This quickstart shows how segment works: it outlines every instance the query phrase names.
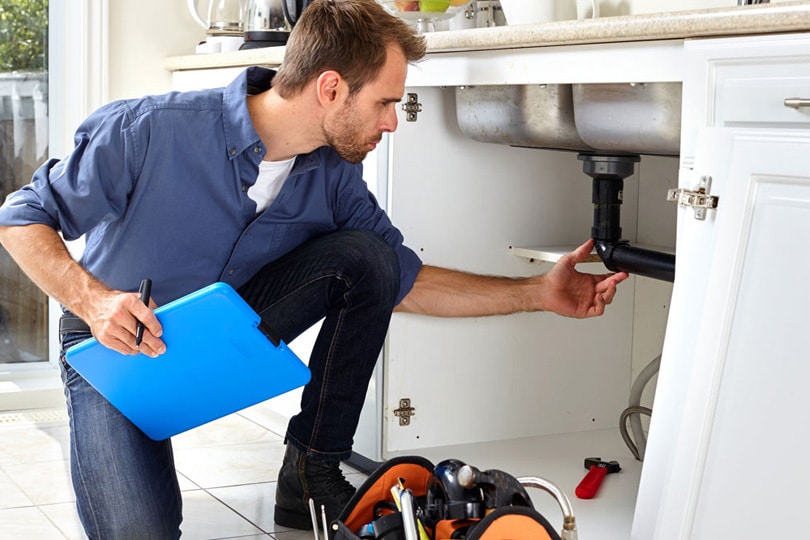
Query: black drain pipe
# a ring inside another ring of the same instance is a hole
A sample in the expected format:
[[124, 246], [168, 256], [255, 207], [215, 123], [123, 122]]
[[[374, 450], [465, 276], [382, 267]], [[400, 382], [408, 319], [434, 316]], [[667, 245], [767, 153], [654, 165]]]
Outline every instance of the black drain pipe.
[[621, 271], [670, 282], [674, 282], [675, 266], [675, 255], [653, 251], [631, 246], [628, 241], [621, 239], [620, 218], [624, 179], [634, 173], [634, 163], [641, 161], [639, 155], [604, 155], [580, 153], [577, 158], [583, 162], [583, 172], [593, 178], [593, 188], [594, 220], [591, 235], [595, 242], [596, 251], [608, 269], [615, 272]]

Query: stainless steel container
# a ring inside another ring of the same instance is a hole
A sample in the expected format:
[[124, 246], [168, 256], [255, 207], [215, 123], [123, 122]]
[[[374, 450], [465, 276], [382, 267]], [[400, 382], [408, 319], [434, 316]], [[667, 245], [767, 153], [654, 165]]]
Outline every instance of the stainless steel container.
[[587, 145], [597, 150], [662, 155], [679, 155], [680, 145], [682, 83], [637, 83], [633, 84], [573, 84], [573, 96], [575, 123], [578, 134]]
[[574, 121], [572, 90], [570, 85], [494, 85], [457, 87], [456, 92], [456, 114], [460, 129], [467, 136], [476, 141], [518, 146], [575, 150], [585, 150], [589, 149], [577, 133]]

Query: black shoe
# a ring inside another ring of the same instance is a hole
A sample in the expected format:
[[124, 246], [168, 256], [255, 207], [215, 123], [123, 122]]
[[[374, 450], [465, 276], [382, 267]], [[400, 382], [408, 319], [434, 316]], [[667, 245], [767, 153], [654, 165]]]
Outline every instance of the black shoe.
[[321, 524], [321, 506], [324, 506], [328, 524], [336, 519], [356, 490], [344, 477], [339, 462], [321, 462], [312, 460], [288, 443], [278, 479], [275, 502], [274, 519], [277, 525], [295, 529], [312, 530], [312, 521], [309, 508], [309, 498], [314, 500], [318, 524]]

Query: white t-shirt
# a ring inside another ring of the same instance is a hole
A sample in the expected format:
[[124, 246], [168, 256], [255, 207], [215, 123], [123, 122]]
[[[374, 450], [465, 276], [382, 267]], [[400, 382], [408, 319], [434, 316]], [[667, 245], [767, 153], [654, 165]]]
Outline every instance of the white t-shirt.
[[259, 172], [257, 180], [254, 185], [249, 188], [247, 192], [248, 197], [256, 202], [257, 206], [256, 213], [260, 213], [270, 206], [277, 196], [294, 165], [295, 157], [284, 161], [261, 161], [259, 165]]

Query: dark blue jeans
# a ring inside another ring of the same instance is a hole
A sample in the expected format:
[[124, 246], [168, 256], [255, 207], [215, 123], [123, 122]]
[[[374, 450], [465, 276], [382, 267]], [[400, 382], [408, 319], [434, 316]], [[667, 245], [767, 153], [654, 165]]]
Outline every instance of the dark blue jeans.
[[[316, 459], [337, 461], [349, 457], [367, 386], [384, 340], [399, 287], [399, 269], [396, 254], [378, 235], [363, 231], [345, 231], [327, 235], [305, 244], [259, 271], [239, 292], [286, 343], [323, 318], [323, 322], [309, 362], [313, 377], [303, 391], [301, 410], [289, 423], [287, 441]], [[62, 373], [71, 427], [71, 471], [80, 519], [90, 539], [172, 539], [179, 538], [182, 506], [170, 441], [154, 442], [136, 428], [63, 361]], [[63, 350], [89, 336], [76, 332], [61, 337]]]
[[317, 460], [338, 461], [350, 457], [354, 436], [369, 381], [385, 338], [399, 287], [399, 269], [397, 255], [378, 235], [365, 231], [347, 231], [326, 236], [311, 242], [263, 268], [238, 292], [285, 342], [290, 341], [324, 317], [324, 321], [315, 343], [309, 362], [312, 378], [303, 391], [300, 413], [293, 417], [288, 425], [287, 442]]

